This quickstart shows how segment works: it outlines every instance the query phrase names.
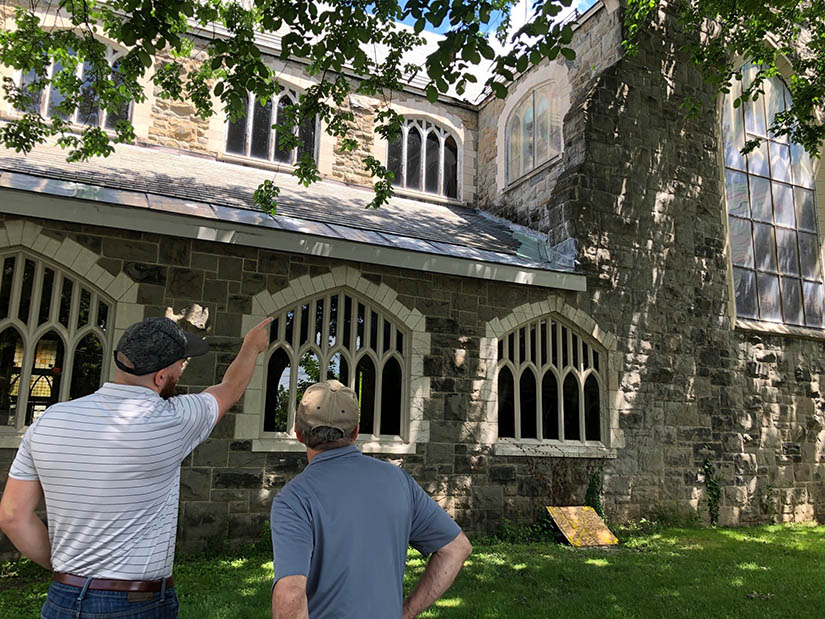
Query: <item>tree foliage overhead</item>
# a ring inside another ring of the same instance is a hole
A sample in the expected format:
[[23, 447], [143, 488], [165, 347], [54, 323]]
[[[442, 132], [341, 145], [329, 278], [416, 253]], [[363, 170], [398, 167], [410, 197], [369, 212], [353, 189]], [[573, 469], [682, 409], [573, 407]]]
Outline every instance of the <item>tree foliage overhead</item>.
[[[66, 119], [91, 92], [100, 108], [112, 112], [146, 98], [141, 80], [149, 80], [162, 98], [190, 102], [203, 119], [215, 114], [213, 95], [233, 120], [243, 115], [249, 91], [263, 104], [280, 90], [279, 78], [256, 45], [256, 33], [277, 33], [281, 38], [281, 57], [301, 62], [315, 82], [288, 111], [286, 120], [279, 126], [279, 149], [290, 150], [299, 144], [292, 130], [305, 118], [319, 117], [344, 152], [354, 150], [357, 144], [349, 132], [353, 116], [346, 102], [352, 93], [388, 100], [392, 92], [401, 90], [413, 75], [423, 71], [428, 79], [425, 94], [432, 103], [448, 91], [460, 95], [477, 80], [482, 59], [492, 63], [492, 76], [487, 84], [499, 98], [506, 96], [506, 85], [518, 73], [545, 58], [571, 57], [572, 26], [555, 23], [555, 16], [573, 0], [539, 0], [534, 6], [536, 18], [513, 34], [509, 50], [497, 55], [488, 33], [495, 30], [500, 41], [507, 37], [513, 0], [334, 0], [323, 4], [290, 0], [177, 0], [61, 0], [59, 5], [67, 27], [55, 27], [43, 13], [53, 2], [24, 2], [15, 12], [16, 28], [0, 33], [0, 62], [36, 78], [24, 87], [8, 78], [3, 85], [8, 99], [26, 114], [0, 127], [0, 139], [8, 147], [24, 152], [54, 136], [72, 161], [111, 153], [115, 144], [134, 140], [133, 128], [129, 120], [119, 120], [111, 133], [99, 127], [85, 127], [79, 134]], [[367, 156], [363, 165], [375, 181], [376, 194], [371, 206], [380, 206], [392, 195], [392, 174], [377, 160]], [[446, 33], [421, 66], [407, 63], [408, 53], [424, 44], [421, 34], [425, 28], [446, 28]], [[34, 104], [48, 85], [58, 88], [65, 98], [51, 118], [42, 117]], [[385, 138], [399, 133], [402, 119], [387, 105], [376, 113], [376, 132]], [[104, 37], [126, 48], [116, 81], [105, 57], [106, 45], [97, 37]], [[296, 163], [295, 174], [305, 185], [319, 179], [317, 167], [309, 154]], [[255, 203], [273, 212], [278, 191], [270, 180], [255, 191]], [[79, 61], [92, 67], [93, 80], [79, 80], [77, 69]], [[48, 72], [53, 60], [59, 61], [60, 71]], [[415, 24], [413, 28], [397, 26], [402, 19]], [[387, 50], [380, 57], [375, 48]]]
[[[734, 81], [743, 81], [743, 66], [747, 61], [756, 64], [760, 69], [750, 83], [742, 82], [742, 94], [735, 99], [734, 106], [764, 96], [764, 80], [781, 74], [786, 81], [792, 96], [792, 106], [775, 116], [771, 130], [775, 135], [787, 135], [800, 144], [813, 156], [818, 156], [825, 140], [825, 2], [817, 0], [628, 0], [625, 21], [628, 37], [623, 45], [633, 54], [637, 49], [639, 35], [656, 17], [660, 10], [672, 8], [676, 10], [680, 27], [684, 32], [702, 33], [685, 47], [706, 82], [722, 93], [731, 92]], [[744, 150], [751, 150], [759, 144], [759, 139], [749, 141]]]

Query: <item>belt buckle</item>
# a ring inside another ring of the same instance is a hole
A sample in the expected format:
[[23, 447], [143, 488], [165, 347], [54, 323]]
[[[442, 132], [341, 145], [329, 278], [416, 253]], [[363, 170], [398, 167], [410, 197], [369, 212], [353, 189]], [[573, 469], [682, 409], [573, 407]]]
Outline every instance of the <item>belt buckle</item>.
[[151, 601], [153, 598], [153, 592], [127, 592], [127, 602], [142, 602]]

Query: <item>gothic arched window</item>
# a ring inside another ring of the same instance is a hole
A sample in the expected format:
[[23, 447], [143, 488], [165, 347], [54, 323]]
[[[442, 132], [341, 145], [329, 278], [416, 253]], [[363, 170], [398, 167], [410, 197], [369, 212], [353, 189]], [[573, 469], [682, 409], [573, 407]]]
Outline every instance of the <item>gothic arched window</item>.
[[[77, 106], [70, 114], [60, 106], [66, 98], [55, 83], [51, 82], [41, 92], [29, 93], [33, 100], [32, 105], [20, 111], [39, 113], [46, 118], [59, 117], [79, 125], [96, 126], [114, 130], [118, 121], [130, 119], [130, 104], [126, 103], [115, 111], [109, 111], [100, 106], [94, 86], [100, 76], [95, 74], [91, 62], [78, 62], [74, 70], [75, 77], [81, 81], [81, 92]], [[105, 54], [106, 63], [111, 67], [109, 74], [102, 77], [112, 80], [117, 85], [123, 82], [120, 71], [120, 53], [111, 48], [107, 48]], [[65, 68], [60, 60], [53, 60], [47, 70], [46, 77], [50, 80], [55, 79]], [[37, 76], [33, 70], [22, 75], [21, 87], [29, 87], [36, 82]], [[76, 53], [69, 49], [69, 56], [75, 57]]]
[[408, 335], [398, 322], [375, 305], [344, 288], [302, 301], [279, 312], [271, 325], [270, 336], [271, 343], [265, 364], [266, 380], [263, 432], [292, 433], [297, 406], [306, 388], [319, 380], [336, 379], [354, 389], [358, 395], [360, 410], [360, 435], [364, 437], [393, 436], [405, 434], [407, 358]]
[[393, 185], [399, 187], [441, 195], [451, 198], [458, 198], [459, 149], [455, 138], [444, 129], [426, 120], [406, 119], [401, 127], [401, 135], [391, 140], [388, 145], [387, 167], [394, 175]]
[[[781, 78], [772, 75], [763, 82], [764, 96], [734, 108], [733, 102], [742, 92], [742, 84], [736, 81], [725, 102], [723, 120], [726, 189], [730, 243], [737, 317], [791, 325], [821, 328], [825, 327], [822, 265], [816, 219], [813, 162], [802, 146], [785, 136], [776, 136], [770, 130], [775, 115], [791, 105], [790, 92]], [[762, 137], [759, 147], [745, 157], [740, 152], [746, 141]], [[751, 83], [758, 70], [757, 65], [749, 64], [743, 68], [745, 87]]]
[[528, 93], [515, 107], [507, 123], [507, 176], [509, 183], [560, 154], [563, 148], [560, 106], [559, 97], [552, 93], [552, 84], [544, 84]]
[[297, 148], [286, 148], [281, 143], [276, 125], [285, 123], [289, 114], [294, 113], [299, 101], [298, 93], [290, 90], [285, 90], [262, 104], [251, 92], [245, 104], [244, 114], [236, 120], [230, 120], [227, 125], [226, 153], [270, 161], [294, 165], [307, 153], [315, 160], [316, 146], [316, 133], [317, 119], [308, 119], [291, 130], [299, 138], [300, 144]]
[[30, 424], [52, 403], [89, 394], [97, 389], [106, 375], [111, 354], [111, 338], [114, 303], [87, 283], [70, 275], [51, 263], [25, 251], [0, 253], [0, 386], [0, 427], [18, 430]]
[[555, 442], [560, 444], [604, 442], [604, 406], [603, 361], [605, 354], [588, 338], [582, 336], [554, 315], [533, 320], [509, 332], [498, 340], [498, 438], [531, 442]]

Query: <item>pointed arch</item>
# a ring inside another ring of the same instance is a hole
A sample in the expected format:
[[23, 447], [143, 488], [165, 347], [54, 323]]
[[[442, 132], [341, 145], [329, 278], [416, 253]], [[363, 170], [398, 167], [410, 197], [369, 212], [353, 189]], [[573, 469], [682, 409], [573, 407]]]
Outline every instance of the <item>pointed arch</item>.
[[623, 446], [623, 438], [618, 426], [618, 414], [609, 406], [616, 394], [605, 386], [618, 385], [616, 337], [600, 328], [586, 313], [567, 304], [559, 297], [552, 296], [543, 301], [519, 306], [506, 316], [488, 321], [480, 347], [481, 360], [488, 368], [488, 377], [481, 398], [488, 402], [487, 417], [490, 426], [498, 428], [498, 435], [489, 437], [498, 455], [550, 455], [566, 457], [615, 457], [616, 449]]
[[14, 416], [14, 425], [0, 425], [0, 447], [15, 447], [18, 435], [49, 403], [83, 395], [109, 377], [112, 344], [120, 334], [117, 316], [142, 318], [142, 306], [137, 305], [137, 285], [124, 273], [114, 276], [97, 265], [99, 255], [69, 238], [55, 239], [40, 226], [26, 220], [9, 220], [0, 229], [0, 334], [11, 326], [20, 337], [17, 407], [27, 414]]
[[364, 278], [356, 268], [340, 266], [323, 275], [314, 277], [304, 276], [291, 281], [288, 287], [274, 294], [263, 291], [253, 298], [253, 313], [243, 318], [245, 325], [255, 325], [263, 316], [275, 316], [269, 356], [259, 362], [262, 366], [253, 378], [244, 401], [244, 412], [236, 417], [236, 438], [252, 439], [254, 450], [295, 451], [302, 449], [292, 433], [297, 387], [292, 384], [286, 431], [270, 430], [274, 424], [265, 421], [272, 399], [263, 362], [268, 363], [274, 350], [282, 348], [289, 357], [295, 373], [300, 373], [298, 366], [303, 354], [310, 349], [318, 356], [318, 376], [339, 376], [354, 388], [359, 380], [359, 370], [371, 365], [370, 399], [373, 417], [362, 421], [360, 445], [367, 452], [414, 453], [416, 443], [427, 441], [428, 423], [423, 418], [423, 403], [429, 394], [429, 378], [423, 376], [423, 356], [430, 353], [430, 335], [426, 333], [424, 316], [417, 310], [408, 308], [398, 300], [396, 292], [385, 284], [376, 284]]

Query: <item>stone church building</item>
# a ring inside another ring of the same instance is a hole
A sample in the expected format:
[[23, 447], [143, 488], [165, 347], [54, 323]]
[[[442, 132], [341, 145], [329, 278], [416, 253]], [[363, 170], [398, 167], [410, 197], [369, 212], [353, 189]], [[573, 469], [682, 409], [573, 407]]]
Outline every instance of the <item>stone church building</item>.
[[[343, 153], [317, 122], [299, 127], [300, 149], [282, 152], [271, 124], [312, 82], [300, 65], [280, 60], [278, 37], [260, 36], [261, 51], [287, 88], [264, 106], [249, 98], [247, 118], [232, 123], [223, 113], [202, 121], [190, 106], [157, 97], [147, 83], [147, 99], [115, 114], [82, 104], [73, 123], [106, 127], [128, 115], [138, 138], [109, 157], [71, 164], [55, 145], [40, 146], [27, 156], [0, 148], [0, 482], [26, 428], [50, 403], [90, 393], [112, 375], [112, 347], [127, 326], [145, 317], [166, 315], [208, 339], [212, 352], [189, 362], [180, 389], [194, 392], [219, 381], [249, 327], [273, 315], [271, 342], [243, 399], [182, 465], [179, 544], [196, 549], [210, 539], [248, 540], [263, 533], [273, 495], [306, 464], [293, 430], [296, 402], [307, 385], [325, 374], [353, 386], [360, 394], [362, 451], [404, 466], [468, 531], [490, 532], [504, 520], [532, 523], [544, 504], [581, 505], [590, 477], [601, 474], [607, 516], [622, 520], [660, 514], [705, 514], [703, 464], [712, 463], [723, 488], [719, 521], [726, 524], [825, 519], [825, 401], [821, 392], [825, 338], [821, 245], [825, 172], [795, 144], [769, 137], [747, 158], [738, 152], [748, 136], [765, 136], [771, 117], [790, 100], [779, 76], [757, 102], [738, 108], [709, 91], [680, 50], [683, 35], [662, 26], [643, 37], [638, 56], [625, 56], [619, 2], [600, 0], [576, 21], [573, 60], [547, 61], [518, 76], [503, 101], [482, 93], [427, 102], [420, 77], [388, 102], [406, 118], [400, 139], [389, 144], [372, 131], [378, 100], [350, 96], [359, 150]], [[396, 197], [379, 210], [366, 210], [372, 190], [361, 159], [370, 153], [396, 172]], [[281, 187], [277, 216], [263, 214], [253, 206], [252, 192], [266, 179]], [[316, 158], [322, 180], [305, 189], [290, 173], [304, 151]], [[697, 116], [686, 118], [680, 107], [686, 96], [706, 104]], [[47, 89], [39, 104], [48, 117], [61, 94]], [[21, 114], [0, 98], [0, 123]], [[0, 66], [1, 74], [23, 84], [28, 76]], [[110, 44], [113, 67], [122, 50]]]

